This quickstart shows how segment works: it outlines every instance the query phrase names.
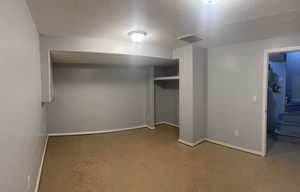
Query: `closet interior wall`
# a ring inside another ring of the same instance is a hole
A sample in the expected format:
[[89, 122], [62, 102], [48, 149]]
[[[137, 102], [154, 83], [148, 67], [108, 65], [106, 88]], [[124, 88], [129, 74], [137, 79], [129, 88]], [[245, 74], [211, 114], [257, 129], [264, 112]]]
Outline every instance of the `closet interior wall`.
[[[179, 80], [177, 79], [172, 79], [170, 80], [156, 80], [155, 83], [155, 123], [158, 124], [163, 123], [167, 123], [178, 126], [179, 124]], [[173, 65], [163, 66], [155, 66], [154, 69], [154, 74], [155, 78], [160, 77], [175, 77], [179, 75], [179, 67], [178, 63]]]
[[123, 65], [112, 65], [98, 64], [94, 65], [86, 64], [54, 64], [54, 78], [55, 98], [48, 108], [47, 118], [48, 130], [50, 134], [64, 134], [79, 133], [99, 131], [112, 131], [127, 128], [142, 127], [146, 126], [148, 84], [150, 67], [143, 66]]

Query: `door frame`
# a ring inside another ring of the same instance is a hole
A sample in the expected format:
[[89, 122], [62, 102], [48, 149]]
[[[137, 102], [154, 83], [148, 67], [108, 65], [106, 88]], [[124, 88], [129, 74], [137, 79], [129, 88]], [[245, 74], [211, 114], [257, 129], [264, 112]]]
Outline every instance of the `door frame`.
[[263, 74], [263, 84], [262, 89], [263, 87], [262, 94], [263, 92], [262, 105], [262, 155], [265, 156], [267, 155], [267, 116], [268, 110], [267, 112], [268, 106], [268, 74], [269, 58], [269, 54], [274, 53], [289, 52], [300, 51], [300, 46], [296, 46], [294, 47], [286, 47], [269, 49], [265, 49], [264, 51], [264, 55]]

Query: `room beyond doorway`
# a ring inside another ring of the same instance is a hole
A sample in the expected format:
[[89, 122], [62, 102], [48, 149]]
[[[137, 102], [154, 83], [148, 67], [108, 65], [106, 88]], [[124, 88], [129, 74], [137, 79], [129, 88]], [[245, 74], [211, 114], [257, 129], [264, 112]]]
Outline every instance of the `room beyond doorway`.
[[271, 51], [266, 53], [267, 61], [267, 87], [266, 118], [266, 151], [271, 149], [273, 142], [282, 141], [296, 143], [300, 143], [300, 91], [296, 88], [300, 86], [300, 51], [296, 50], [289, 50]]

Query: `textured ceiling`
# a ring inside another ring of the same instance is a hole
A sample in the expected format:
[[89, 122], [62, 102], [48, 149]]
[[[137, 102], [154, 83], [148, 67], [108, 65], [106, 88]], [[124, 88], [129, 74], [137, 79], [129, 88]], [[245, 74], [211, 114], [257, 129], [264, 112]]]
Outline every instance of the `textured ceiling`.
[[42, 34], [54, 36], [72, 36], [104, 38], [124, 41], [128, 41], [127, 33], [131, 30], [140, 29], [147, 31], [149, 34], [145, 42], [165, 47], [175, 48], [185, 44], [175, 38], [187, 34], [199, 34], [205, 40], [201, 43], [205, 46], [212, 46], [251, 40], [256, 40], [284, 36], [294, 33], [300, 32], [300, 0], [218, 0], [217, 5], [205, 5], [199, 0], [27, 0], [29, 6], [39, 31]]

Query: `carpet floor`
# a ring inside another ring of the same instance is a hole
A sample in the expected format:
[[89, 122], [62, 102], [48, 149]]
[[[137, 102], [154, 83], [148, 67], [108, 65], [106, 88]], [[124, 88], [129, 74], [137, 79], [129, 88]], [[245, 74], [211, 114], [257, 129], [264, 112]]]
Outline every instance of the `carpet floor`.
[[300, 192], [300, 145], [279, 143], [277, 147], [273, 145], [273, 150], [266, 158], [235, 150], [211, 143], [205, 142], [193, 148], [184, 145], [177, 142], [178, 134], [178, 129], [170, 126], [162, 125], [153, 131], [146, 128], [114, 133], [74, 136], [49, 137], [48, 144], [40, 184], [39, 192]]

